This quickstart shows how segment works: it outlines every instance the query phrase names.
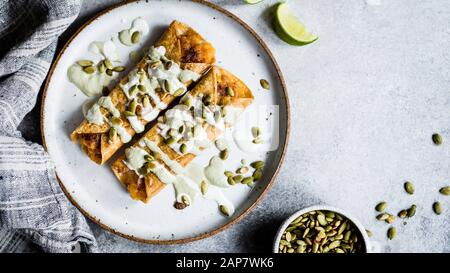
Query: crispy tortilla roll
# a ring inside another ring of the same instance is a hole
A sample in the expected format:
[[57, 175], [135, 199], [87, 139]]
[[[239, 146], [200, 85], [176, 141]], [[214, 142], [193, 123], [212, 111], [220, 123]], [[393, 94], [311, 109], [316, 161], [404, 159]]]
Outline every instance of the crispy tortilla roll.
[[203, 39], [195, 30], [180, 22], [173, 21], [157, 43], [151, 48], [148, 53], [137, 65], [107, 96], [101, 97], [97, 103], [92, 106], [86, 114], [86, 118], [76, 130], [70, 135], [73, 142], [79, 142], [82, 150], [88, 155], [90, 159], [98, 164], [103, 164], [125, 143], [130, 141], [135, 133], [143, 132], [146, 124], [156, 118], [161, 110], [165, 109], [176, 97], [184, 94], [189, 86], [200, 78], [202, 74], [206, 72], [215, 61], [215, 50], [211, 44]]
[[202, 78], [191, 91], [184, 96], [178, 105], [171, 109], [158, 119], [158, 123], [152, 128], [133, 146], [127, 149], [112, 165], [112, 170], [119, 180], [128, 190], [132, 198], [146, 203], [163, 188], [166, 184], [182, 182], [180, 174], [187, 165], [204, 149], [211, 146], [214, 141], [224, 132], [225, 128], [232, 126], [248, 105], [252, 104], [253, 96], [250, 90], [240, 79], [220, 67], [213, 66]]

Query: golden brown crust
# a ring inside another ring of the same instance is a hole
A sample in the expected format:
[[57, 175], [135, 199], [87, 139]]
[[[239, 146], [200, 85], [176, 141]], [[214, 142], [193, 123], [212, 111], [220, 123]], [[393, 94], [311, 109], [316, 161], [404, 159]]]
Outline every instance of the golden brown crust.
[[[209, 94], [213, 98], [212, 103], [223, 106], [228, 105], [233, 105], [245, 108], [253, 101], [253, 95], [249, 88], [239, 79], [224, 69], [213, 66], [202, 78], [190, 92], [191, 96], [195, 96], [201, 94], [205, 95]], [[139, 200], [146, 203], [154, 196], [166, 186], [154, 174], [150, 174], [141, 179], [137, 176], [135, 172], [127, 167], [124, 162], [127, 159], [123, 153], [112, 165], [112, 170], [121, 183], [127, 188], [131, 196], [135, 200]], [[169, 156], [170, 159], [175, 160], [183, 167], [187, 166], [196, 156], [191, 154], [180, 155], [164, 142], [163, 137], [158, 134], [157, 125], [154, 125], [143, 137], [157, 144], [162, 151]], [[215, 141], [222, 133], [220, 130], [212, 126], [206, 128], [209, 140]], [[219, 91], [219, 87], [225, 85], [234, 88], [235, 96], [231, 98], [221, 91]], [[146, 147], [143, 148], [150, 152]], [[143, 184], [141, 180], [146, 181]], [[164, 164], [161, 160], [159, 163]], [[138, 145], [137, 142], [134, 146]]]
[[[201, 74], [205, 73], [215, 61], [215, 51], [211, 44], [203, 39], [197, 32], [188, 26], [177, 21], [173, 21], [157, 43], [157, 47], [162, 45], [166, 47], [166, 56], [176, 62], [180, 64], [182, 68], [191, 70]], [[108, 124], [98, 125], [90, 123], [85, 120], [72, 133], [70, 137], [73, 142], [79, 142], [82, 150], [87, 154], [89, 158], [98, 164], [104, 164], [123, 144], [119, 137], [114, 142], [110, 143], [108, 136], [107, 137], [110, 127]], [[125, 109], [127, 98], [118, 84], [108, 95], [118, 110], [122, 113]], [[199, 53], [192, 61], [184, 62], [187, 58], [187, 50], [192, 47]], [[135, 132], [126, 118], [121, 116], [122, 123], [130, 135], [134, 136]], [[168, 105], [174, 101], [175, 97], [169, 94], [160, 94], [161, 101]], [[145, 60], [141, 60], [135, 68], [146, 70], [148, 65]], [[101, 109], [105, 116], [109, 117], [109, 112], [104, 109]], [[127, 82], [127, 76], [120, 81], [123, 84]], [[100, 135], [96, 139], [91, 134]], [[140, 119], [145, 126], [146, 120]], [[205, 49], [209, 52], [200, 52]], [[97, 139], [101, 139], [100, 143]]]

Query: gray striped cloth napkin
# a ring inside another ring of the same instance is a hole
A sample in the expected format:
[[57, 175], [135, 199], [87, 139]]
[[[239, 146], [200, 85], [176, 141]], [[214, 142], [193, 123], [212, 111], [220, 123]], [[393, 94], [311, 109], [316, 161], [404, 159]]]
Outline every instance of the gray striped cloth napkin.
[[30, 241], [46, 252], [70, 252], [75, 245], [79, 243], [85, 251], [96, 251], [96, 242], [85, 219], [76, 208], [72, 206], [62, 192], [55, 177], [54, 167], [50, 158], [41, 146], [24, 140], [17, 128], [22, 119], [35, 106], [38, 93], [48, 71], [56, 49], [57, 38], [76, 18], [81, 6], [81, 0], [0, 0], [0, 252], [18, 252]]

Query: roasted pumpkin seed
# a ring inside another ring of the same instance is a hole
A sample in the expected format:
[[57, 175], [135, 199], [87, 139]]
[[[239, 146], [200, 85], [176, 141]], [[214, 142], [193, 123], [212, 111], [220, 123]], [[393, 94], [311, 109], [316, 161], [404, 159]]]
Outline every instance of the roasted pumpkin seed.
[[412, 195], [413, 193], [414, 195], [414, 186], [412, 182], [406, 181], [404, 184], [404, 188], [407, 193]]
[[243, 179], [241, 183], [243, 184], [247, 184], [247, 185], [253, 182], [253, 177], [247, 177]]
[[118, 73], [125, 71], [126, 67], [122, 66], [116, 66], [118, 67], [114, 67], [113, 70], [115, 72], [120, 72]]
[[376, 205], [376, 208], [375, 206], [376, 211], [381, 212], [382, 212], [386, 209], [387, 205], [387, 203], [383, 201]]
[[225, 149], [219, 152], [221, 153], [219, 155], [222, 160], [226, 160], [228, 158], [229, 154], [229, 153], [228, 149]]
[[83, 71], [88, 74], [93, 74], [96, 70], [94, 66], [85, 66], [87, 67], [83, 67]]
[[234, 176], [234, 173], [230, 171], [226, 171], [224, 172], [225, 176], [230, 177]]
[[435, 145], [441, 145], [442, 143], [442, 138], [440, 134], [438, 134], [436, 133], [432, 135], [432, 139]]
[[131, 38], [131, 42], [134, 44], [139, 43], [139, 42], [141, 39], [141, 32], [137, 31], [135, 31], [134, 33], [133, 31]]
[[440, 202], [434, 202], [433, 205], [433, 210], [435, 214], [440, 215], [442, 212], [442, 206]]
[[166, 139], [165, 142], [167, 145], [171, 145], [175, 143], [177, 141], [172, 137], [170, 137]]
[[104, 61], [103, 59], [103, 62], [106, 68], [110, 70], [113, 70], [114, 68], [113, 64], [112, 63], [109, 59], [105, 59]]
[[270, 85], [268, 81], [264, 79], [261, 79], [260, 82], [261, 87], [267, 90], [270, 90]]
[[416, 208], [417, 208], [415, 204], [413, 204], [407, 211], [407, 215], [409, 218], [413, 217], [416, 213]]
[[225, 90], [227, 95], [233, 97], [234, 97], [235, 94], [232, 88], [228, 86], [225, 88]]
[[202, 181], [201, 184], [201, 191], [204, 196], [207, 192], [208, 188], [208, 183], [207, 185], [206, 181]]
[[396, 234], [396, 229], [394, 227], [390, 227], [388, 230], [387, 235], [389, 239], [389, 240], [393, 240]]
[[85, 67], [92, 66], [93, 64], [93, 62], [89, 60], [79, 60], [78, 62], [77, 60], [77, 64], [83, 67]]
[[256, 161], [252, 163], [251, 162], [250, 166], [256, 169], [260, 169], [264, 168], [265, 163], [263, 162], [265, 161]]
[[222, 205], [220, 205], [219, 208], [223, 215], [224, 214], [226, 216], [230, 216], [230, 214], [229, 210], [226, 206]]
[[442, 187], [439, 191], [440, 193], [447, 196], [450, 195], [450, 186], [446, 186], [448, 187]]

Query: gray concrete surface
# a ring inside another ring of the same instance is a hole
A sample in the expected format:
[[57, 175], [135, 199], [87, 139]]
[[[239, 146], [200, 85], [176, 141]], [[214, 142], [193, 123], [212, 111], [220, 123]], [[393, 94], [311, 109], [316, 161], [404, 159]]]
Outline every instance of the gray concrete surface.
[[[267, 0], [257, 5], [246, 5], [236, 1], [213, 1], [237, 15], [255, 29], [269, 45], [281, 67], [287, 82], [292, 110], [291, 139], [285, 163], [274, 186], [262, 202], [241, 222], [216, 236], [189, 244], [169, 246], [147, 245], [130, 241], [104, 231], [91, 224], [103, 252], [271, 252], [272, 239], [282, 220], [297, 210], [310, 205], [323, 203], [342, 208], [356, 215], [366, 227], [374, 233], [373, 240], [378, 241], [383, 252], [450, 252], [450, 198], [438, 194], [439, 188], [450, 183], [450, 2], [446, 0], [294, 0], [289, 1], [292, 9], [307, 25], [318, 33], [320, 38], [315, 44], [300, 48], [287, 45], [276, 37], [270, 25], [272, 15], [270, 7], [277, 2]], [[400, 220], [394, 223], [399, 232], [393, 242], [386, 239], [387, 224], [376, 221], [374, 207], [380, 199], [389, 202], [388, 211], [394, 213], [415, 203], [418, 207], [417, 214], [404, 225]], [[119, 0], [86, 1], [80, 17], [61, 40], [62, 44], [86, 19]], [[38, 107], [26, 119], [21, 126], [26, 137], [39, 142]], [[413, 180], [417, 193], [411, 196], [404, 193], [403, 186], [405, 180]], [[444, 213], [438, 217], [432, 213], [432, 202], [440, 200], [444, 207]], [[434, 146], [430, 137], [435, 131], [443, 135], [444, 145]]]

